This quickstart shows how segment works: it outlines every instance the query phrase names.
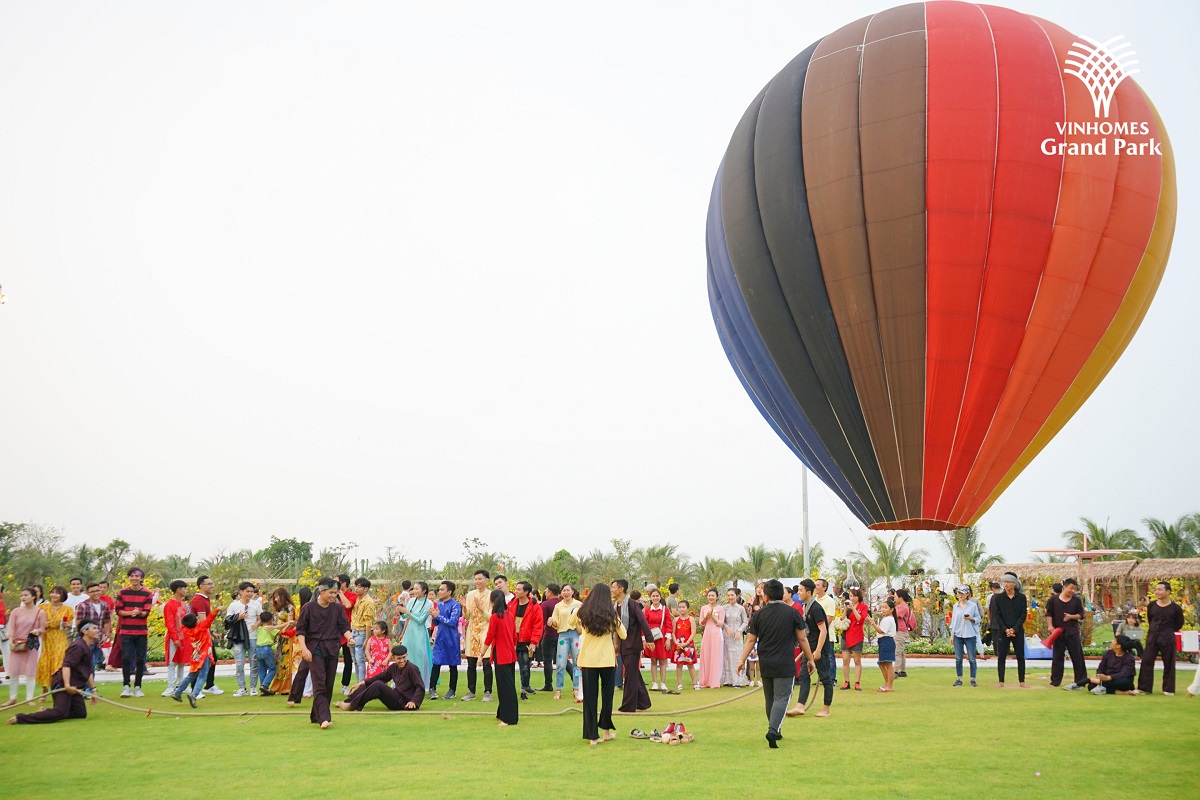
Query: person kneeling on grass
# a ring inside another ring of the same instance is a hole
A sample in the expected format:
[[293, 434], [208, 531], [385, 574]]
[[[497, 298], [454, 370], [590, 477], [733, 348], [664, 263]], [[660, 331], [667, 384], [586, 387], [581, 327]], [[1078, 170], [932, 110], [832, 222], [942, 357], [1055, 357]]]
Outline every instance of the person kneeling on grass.
[[[378, 699], [391, 711], [418, 710], [426, 694], [419, 669], [408, 661], [408, 650], [403, 644], [392, 647], [387, 669], [353, 687], [346, 701], [336, 703], [337, 707], [346, 711], [361, 711], [369, 701]], [[396, 687], [389, 686], [389, 681]]]
[[198, 620], [197, 613], [188, 613], [180, 620], [182, 639], [181, 647], [186, 648], [190, 646], [192, 655], [189, 675], [180, 682], [172, 696], [176, 702], [182, 702], [182, 694], [188, 689], [188, 702], [194, 709], [197, 704], [199, 687], [203, 687], [213, 663], [211, 657], [213, 646], [211, 636], [211, 626], [219, 614], [224, 609], [217, 607], [202, 620]]
[[100, 637], [100, 629], [95, 622], [85, 621], [79, 628], [80, 638], [70, 644], [67, 648], [61, 668], [52, 675], [53, 707], [29, 714], [19, 714], [9, 719], [6, 724], [35, 724], [52, 723], [74, 718], [87, 718], [87, 712], [83, 693], [95, 691], [92, 655], [92, 649]]
[[1110, 644], [1109, 648], [1102, 657], [1094, 677], [1090, 677], [1082, 684], [1072, 683], [1064, 688], [1071, 690], [1089, 688], [1092, 693], [1097, 695], [1112, 694], [1135, 694], [1134, 679], [1136, 669], [1134, 657], [1130, 651], [1132, 643], [1128, 637], [1119, 634]]

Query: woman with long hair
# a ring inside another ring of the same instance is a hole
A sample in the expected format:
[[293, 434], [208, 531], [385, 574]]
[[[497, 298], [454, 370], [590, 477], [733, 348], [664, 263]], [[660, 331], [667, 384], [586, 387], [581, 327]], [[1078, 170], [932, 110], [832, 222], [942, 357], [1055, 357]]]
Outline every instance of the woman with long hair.
[[294, 630], [297, 616], [290, 593], [285, 587], [280, 586], [273, 591], [269, 600], [270, 606], [276, 618], [276, 624], [281, 625], [276, 642], [277, 652], [276, 663], [281, 666], [267, 690], [274, 694], [286, 694], [290, 692], [294, 668], [293, 659], [293, 637], [287, 633]]
[[403, 622], [400, 640], [406, 646], [408, 661], [418, 668], [427, 691], [429, 690], [432, 670], [432, 647], [430, 642], [429, 623], [434, 606], [428, 596], [428, 584], [424, 581], [418, 580], [413, 583], [407, 603], [401, 603], [398, 608], [399, 615]]
[[[36, 684], [44, 692], [49, 692], [53, 675], [61, 669], [68, 644], [68, 631], [73, 627], [74, 615], [72, 607], [66, 605], [67, 591], [62, 585], [50, 589], [49, 602], [40, 606], [46, 617], [46, 633], [43, 638], [40, 657], [38, 663]], [[50, 702], [48, 698], [43, 702]]]
[[26, 701], [33, 699], [38, 658], [37, 639], [45, 633], [47, 621], [43, 609], [36, 605], [33, 587], [27, 587], [20, 592], [20, 606], [9, 612], [6, 630], [10, 645], [9, 661], [5, 663], [9, 684], [9, 705], [16, 702], [18, 688], [23, 676], [26, 680]]
[[718, 605], [719, 593], [715, 588], [711, 588], [706, 592], [707, 604], [700, 609], [699, 624], [702, 637], [700, 645], [699, 664], [699, 686], [703, 688], [720, 688], [722, 684], [722, 677], [724, 658], [723, 630], [725, 615], [724, 609]]
[[[571, 614], [572, 623], [580, 630], [580, 640], [578, 662], [582, 674], [583, 688], [583, 737], [594, 746], [616, 737], [612, 716], [616, 661], [613, 635], [624, 640], [626, 631], [613, 604], [610, 585], [597, 582], [579, 608]], [[600, 730], [605, 732], [601, 738]]]
[[[287, 696], [287, 706], [292, 707], [304, 697], [307, 698], [312, 696], [311, 678], [309, 674], [309, 662], [303, 660], [301, 649], [293, 646], [292, 657], [292, 663], [294, 670], [292, 677], [292, 684]], [[296, 619], [304, 605], [312, 601], [313, 595], [311, 588], [307, 586], [301, 586], [297, 593], [298, 602], [295, 607]]]
[[514, 623], [508, 614], [504, 591], [494, 588], [489, 597], [492, 611], [484, 644], [488, 648], [493, 666], [498, 698], [497, 717], [500, 726], [517, 725], [520, 718], [515, 682], [516, 644], [516, 631]]
[[850, 689], [850, 663], [852, 658], [855, 664], [854, 689], [861, 690], [862, 663], [862, 655], [865, 638], [864, 625], [869, 614], [869, 609], [863, 601], [863, 590], [856, 586], [848, 589], [849, 598], [844, 601], [844, 616], [849, 622], [849, 626], [842, 635], [842, 649], [844, 682], [840, 688], [844, 690]]
[[561, 601], [555, 605], [547, 625], [557, 632], [555, 687], [554, 700], [560, 699], [565, 683], [565, 674], [570, 664], [573, 691], [576, 703], [582, 703], [582, 677], [578, 661], [580, 645], [580, 636], [577, 620], [574, 614], [581, 606], [581, 602], [575, 598], [575, 590], [573, 584], [567, 583], [561, 587]]
[[668, 688], [666, 677], [670, 638], [673, 631], [671, 615], [663, 601], [661, 591], [656, 587], [648, 587], [648, 604], [644, 611], [644, 615], [652, 633], [658, 631], [658, 638], [647, 643], [642, 656], [650, 660], [652, 683], [650, 689], [666, 692]]

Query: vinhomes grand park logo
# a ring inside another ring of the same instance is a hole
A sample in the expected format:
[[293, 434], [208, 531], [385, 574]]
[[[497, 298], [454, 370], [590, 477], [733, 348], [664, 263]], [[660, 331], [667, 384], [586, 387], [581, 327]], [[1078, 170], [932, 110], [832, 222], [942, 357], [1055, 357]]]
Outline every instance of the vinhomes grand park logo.
[[1094, 120], [1081, 121], [1067, 120], [1056, 124], [1058, 137], [1051, 136], [1041, 142], [1041, 151], [1047, 155], [1162, 155], [1161, 142], [1150, 135], [1151, 127], [1149, 120], [1109, 120], [1111, 104], [1118, 88], [1125, 79], [1138, 72], [1136, 53], [1122, 34], [1102, 43], [1086, 36], [1073, 43], [1064, 64], [1064, 73], [1079, 79], [1087, 89], [1093, 104]]

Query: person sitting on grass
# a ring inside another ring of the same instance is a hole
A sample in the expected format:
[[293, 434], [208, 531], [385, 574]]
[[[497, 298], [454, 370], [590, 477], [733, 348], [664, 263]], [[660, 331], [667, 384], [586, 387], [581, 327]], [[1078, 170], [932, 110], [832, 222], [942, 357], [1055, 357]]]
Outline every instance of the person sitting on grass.
[[[379, 699], [390, 711], [418, 710], [426, 693], [419, 669], [408, 661], [408, 650], [403, 644], [392, 647], [387, 669], [353, 686], [347, 700], [335, 704], [344, 711], [361, 711], [369, 701]], [[389, 681], [396, 687], [389, 686]]]
[[173, 701], [180, 702], [184, 692], [188, 690], [188, 702], [194, 709], [197, 704], [197, 693], [204, 684], [213, 664], [211, 656], [213, 649], [211, 634], [211, 626], [223, 609], [217, 606], [200, 621], [195, 613], [188, 613], [181, 619], [183, 648], [191, 647], [191, 661], [189, 675], [180, 682], [172, 696]]
[[1136, 671], [1135, 659], [1130, 650], [1131, 640], [1123, 635], [1119, 635], [1111, 642], [1109, 647], [1102, 657], [1094, 677], [1088, 678], [1086, 684], [1070, 684], [1066, 689], [1078, 689], [1091, 687], [1090, 691], [1095, 695], [1114, 694], [1132, 695], [1137, 693], [1134, 687], [1134, 678]]

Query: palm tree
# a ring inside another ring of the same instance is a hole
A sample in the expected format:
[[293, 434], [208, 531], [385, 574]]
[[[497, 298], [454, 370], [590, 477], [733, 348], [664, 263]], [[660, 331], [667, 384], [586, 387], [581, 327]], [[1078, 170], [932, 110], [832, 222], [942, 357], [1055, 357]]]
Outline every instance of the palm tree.
[[643, 580], [660, 587], [664, 586], [669, 579], [678, 577], [683, 571], [683, 563], [678, 552], [678, 545], [668, 544], [648, 547], [635, 551], [635, 556], [640, 575]]
[[697, 566], [697, 575], [702, 589], [706, 590], [711, 587], [719, 588], [734, 577], [734, 567], [723, 559], [706, 556]]
[[943, 548], [951, 560], [951, 571], [959, 577], [960, 581], [964, 580], [966, 574], [980, 572], [992, 563], [1002, 563], [1003, 559], [998, 555], [987, 555], [985, 546], [981, 539], [980, 530], [976, 525], [938, 533], [937, 535]]
[[100, 551], [91, 549], [84, 543], [68, 551], [65, 567], [71, 577], [82, 577], [85, 582], [95, 580], [97, 559]]
[[764, 544], [744, 546], [745, 556], [733, 564], [734, 579], [748, 578], [751, 583], [756, 583], [761, 579], [767, 577], [772, 567], [770, 554]]
[[[905, 550], [909, 537], [895, 534], [890, 542], [877, 535], [872, 535], [869, 540], [872, 552], [870, 556], [858, 551], [849, 554], [850, 558], [863, 563], [871, 575], [886, 578], [889, 588], [894, 578], [909, 574], [912, 570], [922, 568], [928, 555], [924, 549], [917, 549], [906, 554]], [[864, 579], [864, 588], [869, 588], [870, 584]]]
[[549, 584], [558, 581], [554, 563], [548, 559], [536, 559], [529, 562], [517, 572], [536, 588], [542, 589]]
[[1168, 524], [1156, 518], [1144, 518], [1142, 521], [1150, 531], [1151, 540], [1145, 550], [1146, 555], [1153, 558], [1174, 559], [1197, 557], [1197, 543], [1189, 527], [1195, 524], [1195, 515], [1185, 515], [1172, 524]]
[[563, 566], [572, 572], [576, 573], [578, 582], [577, 592], [581, 594], [584, 588], [588, 588], [587, 578], [594, 575], [595, 571], [599, 566], [594, 557], [594, 553], [589, 555], [571, 555], [563, 560]]
[[801, 574], [803, 570], [803, 554], [802, 550], [789, 551], [785, 549], [777, 549], [769, 553], [770, 561], [774, 573], [780, 578], [800, 576], [801, 578], [806, 577]]
[[809, 548], [809, 564], [810, 570], [815, 568], [819, 571], [823, 565], [826, 555], [823, 546], [820, 542], [811, 542]]
[[163, 569], [163, 578], [166, 580], [172, 580], [184, 577], [190, 577], [195, 575], [194, 568], [191, 563], [190, 558], [190, 554], [184, 555], [171, 554], [162, 559]]
[[[1133, 529], [1126, 528], [1110, 531], [1107, 525], [1101, 526], [1086, 517], [1081, 517], [1082, 526], [1078, 529], [1064, 531], [1062, 535], [1068, 547], [1083, 550], [1086, 538], [1087, 549], [1122, 549], [1140, 551], [1146, 548], [1146, 544]], [[1108, 560], [1111, 556], [1097, 557], [1097, 560]]]

